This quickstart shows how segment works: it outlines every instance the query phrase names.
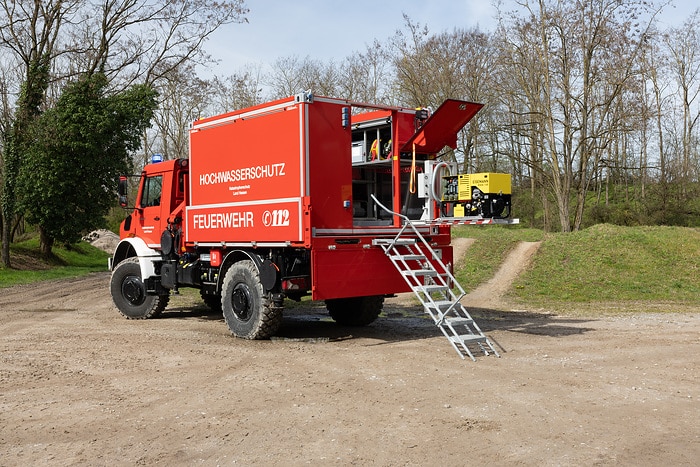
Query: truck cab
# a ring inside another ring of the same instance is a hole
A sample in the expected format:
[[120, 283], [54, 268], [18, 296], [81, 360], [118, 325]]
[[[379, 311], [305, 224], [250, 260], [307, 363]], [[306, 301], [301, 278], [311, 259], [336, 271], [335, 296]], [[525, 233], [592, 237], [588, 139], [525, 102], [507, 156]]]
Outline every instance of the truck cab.
[[[157, 249], [161, 248], [161, 235], [174, 223], [181, 223], [183, 209], [186, 202], [186, 194], [188, 178], [188, 159], [180, 159], [163, 161], [156, 157], [152, 163], [145, 166], [140, 176], [138, 189], [133, 210], [120, 225], [120, 238], [138, 238], [149, 248]], [[128, 177], [122, 176], [119, 184], [120, 204], [127, 209], [128, 202], [127, 191]]]
[[[161, 235], [168, 225], [174, 221], [177, 215], [177, 208], [185, 202], [188, 169], [188, 162], [185, 158], [163, 162], [156, 158], [154, 163], [147, 165], [141, 174], [134, 210], [121, 225], [120, 237], [141, 238], [149, 248], [159, 248], [161, 244]], [[125, 176], [120, 184], [126, 184]], [[125, 194], [126, 189], [122, 187], [120, 191]]]

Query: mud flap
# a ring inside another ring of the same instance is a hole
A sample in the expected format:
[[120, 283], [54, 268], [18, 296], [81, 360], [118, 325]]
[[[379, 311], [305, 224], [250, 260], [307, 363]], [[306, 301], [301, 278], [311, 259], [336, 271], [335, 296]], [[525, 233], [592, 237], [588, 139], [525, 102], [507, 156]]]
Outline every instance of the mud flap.
[[259, 270], [261, 283], [265, 291], [271, 290], [275, 285], [277, 281], [278, 268], [273, 262], [266, 258], [261, 264], [257, 264]]

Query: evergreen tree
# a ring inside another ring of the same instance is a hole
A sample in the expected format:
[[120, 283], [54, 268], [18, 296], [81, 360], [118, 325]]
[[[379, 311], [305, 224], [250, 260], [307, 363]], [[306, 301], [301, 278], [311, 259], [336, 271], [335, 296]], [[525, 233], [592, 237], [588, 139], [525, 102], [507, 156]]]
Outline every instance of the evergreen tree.
[[39, 227], [42, 254], [50, 256], [54, 241], [70, 243], [76, 241], [84, 232], [103, 226], [104, 218], [114, 200], [113, 188], [118, 175], [129, 172], [131, 168], [130, 154], [141, 146], [141, 134], [148, 127], [157, 105], [156, 94], [150, 86], [139, 85], [117, 94], [108, 95], [106, 91], [108, 82], [103, 74], [93, 74], [66, 86], [56, 105], [37, 118], [31, 128], [31, 136], [18, 180], [18, 187], [22, 194], [21, 199], [27, 221]]

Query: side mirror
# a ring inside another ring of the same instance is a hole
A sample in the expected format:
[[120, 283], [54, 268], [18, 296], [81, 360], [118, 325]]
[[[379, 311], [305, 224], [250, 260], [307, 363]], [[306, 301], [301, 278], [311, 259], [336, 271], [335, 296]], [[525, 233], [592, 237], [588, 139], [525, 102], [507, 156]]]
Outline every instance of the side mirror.
[[127, 199], [128, 191], [128, 178], [125, 176], [120, 176], [118, 184], [118, 193], [119, 203], [122, 208], [126, 208], [128, 204], [128, 197]]

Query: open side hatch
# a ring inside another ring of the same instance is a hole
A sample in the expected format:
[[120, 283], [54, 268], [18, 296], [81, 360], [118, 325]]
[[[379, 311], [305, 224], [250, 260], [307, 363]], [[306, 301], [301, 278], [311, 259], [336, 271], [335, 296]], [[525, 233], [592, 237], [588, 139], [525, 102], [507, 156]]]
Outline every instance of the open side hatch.
[[460, 100], [448, 99], [429, 117], [423, 125], [401, 148], [400, 153], [411, 153], [415, 143], [416, 152], [424, 154], [436, 154], [446, 146], [456, 149], [457, 143], [457, 134], [474, 116], [484, 105]]

